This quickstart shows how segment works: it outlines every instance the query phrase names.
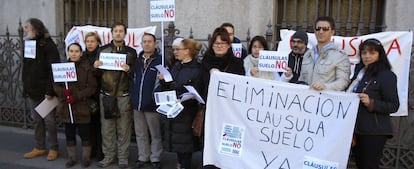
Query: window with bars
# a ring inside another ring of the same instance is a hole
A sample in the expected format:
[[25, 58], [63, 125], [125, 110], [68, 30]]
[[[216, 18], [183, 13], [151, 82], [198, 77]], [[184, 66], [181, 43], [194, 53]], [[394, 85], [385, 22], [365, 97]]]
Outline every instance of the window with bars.
[[65, 0], [64, 7], [64, 12], [65, 24], [64, 31], [67, 32], [74, 26], [83, 25], [90, 25], [110, 27], [113, 23], [117, 22], [121, 22], [127, 24], [127, 12], [128, 0]]

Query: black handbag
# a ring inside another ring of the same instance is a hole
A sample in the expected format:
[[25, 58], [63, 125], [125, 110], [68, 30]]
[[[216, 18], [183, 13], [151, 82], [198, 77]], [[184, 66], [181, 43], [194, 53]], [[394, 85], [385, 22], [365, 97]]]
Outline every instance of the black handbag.
[[119, 118], [121, 115], [118, 107], [118, 103], [116, 94], [119, 86], [120, 79], [122, 78], [122, 73], [120, 77], [119, 77], [113, 94], [116, 96], [112, 96], [104, 94], [103, 98], [102, 96], [102, 101], [104, 112], [104, 118], [106, 119], [110, 119]]

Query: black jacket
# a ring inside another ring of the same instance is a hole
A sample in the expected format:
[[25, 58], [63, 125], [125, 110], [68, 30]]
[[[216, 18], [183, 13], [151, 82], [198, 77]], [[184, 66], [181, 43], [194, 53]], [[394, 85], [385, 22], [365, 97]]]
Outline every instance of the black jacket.
[[55, 96], [52, 85], [53, 83], [53, 79], [51, 67], [51, 64], [60, 62], [59, 52], [56, 45], [48, 34], [44, 36], [38, 36], [32, 40], [36, 40], [36, 59], [24, 58], [23, 61], [23, 70], [22, 74], [23, 86], [23, 95], [28, 96], [33, 99], [42, 99], [46, 95]]
[[[197, 101], [193, 99], [182, 102], [184, 108], [178, 116], [172, 119], [164, 118], [163, 122], [164, 134], [163, 141], [164, 139], [164, 149], [168, 151], [185, 153], [183, 152], [193, 152], [198, 150], [197, 143], [198, 138], [193, 135], [192, 123], [199, 109], [199, 105]], [[161, 80], [162, 91], [175, 90], [178, 98], [182, 94], [188, 92], [184, 87], [184, 85], [191, 85], [200, 93], [202, 89], [202, 76], [201, 67], [199, 63], [194, 59], [190, 62], [186, 63], [181, 63], [177, 62], [171, 69], [171, 74], [174, 80], [173, 82], [166, 83], [165, 81]]]
[[[380, 71], [376, 76], [371, 76], [366, 73], [356, 87], [354, 92], [359, 93], [363, 92], [368, 94], [371, 100], [372, 104], [369, 108], [365, 106], [360, 102], [357, 116], [355, 129], [355, 133], [365, 135], [385, 135], [392, 136], [393, 132], [391, 124], [391, 119], [390, 114], [396, 112], [399, 107], [399, 101], [397, 89], [397, 80], [396, 76], [393, 72], [388, 70]], [[356, 71], [355, 74], [359, 74]]]

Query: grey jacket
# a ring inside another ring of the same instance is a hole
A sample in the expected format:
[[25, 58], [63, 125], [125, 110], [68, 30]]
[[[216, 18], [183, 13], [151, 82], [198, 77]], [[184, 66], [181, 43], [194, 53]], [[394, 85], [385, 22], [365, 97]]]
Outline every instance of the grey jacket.
[[[346, 54], [334, 45], [330, 45], [329, 47], [324, 50], [319, 56], [315, 63], [314, 58], [314, 54], [315, 48], [308, 52], [304, 55], [302, 63], [302, 67], [300, 75], [299, 80], [310, 84], [318, 82], [324, 84], [327, 90], [344, 91], [350, 81], [350, 62]], [[316, 48], [317, 46], [313, 47]]]

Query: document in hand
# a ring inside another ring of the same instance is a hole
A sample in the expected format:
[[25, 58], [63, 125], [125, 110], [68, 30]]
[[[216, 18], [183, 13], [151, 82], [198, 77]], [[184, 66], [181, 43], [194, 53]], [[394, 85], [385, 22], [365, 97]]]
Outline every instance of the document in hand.
[[39, 115], [43, 118], [45, 118], [58, 104], [58, 99], [56, 97], [52, 97], [54, 98], [50, 100], [44, 99], [35, 109]]
[[189, 92], [189, 93], [193, 94], [195, 98], [199, 103], [204, 104], [205, 104], [205, 101], [203, 99], [196, 90], [193, 86], [187, 85], [185, 86], [184, 86]]
[[155, 67], [159, 72], [163, 74], [165, 82], [169, 82], [173, 81], [172, 75], [170, 73], [166, 68], [161, 65], [156, 65]]

